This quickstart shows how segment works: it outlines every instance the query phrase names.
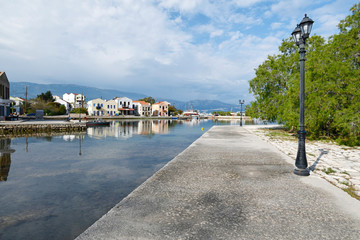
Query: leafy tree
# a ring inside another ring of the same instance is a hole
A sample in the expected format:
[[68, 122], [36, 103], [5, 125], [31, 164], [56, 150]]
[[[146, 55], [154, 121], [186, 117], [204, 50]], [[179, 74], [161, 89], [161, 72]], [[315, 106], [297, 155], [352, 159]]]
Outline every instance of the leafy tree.
[[173, 115], [173, 116], [182, 114], [183, 112], [182, 110], [178, 109], [174, 106], [170, 105], [168, 108], [169, 115]]
[[156, 102], [155, 99], [150, 96], [142, 99], [137, 100], [140, 101], [144, 101], [150, 103], [151, 105], [155, 103]]
[[37, 99], [40, 100], [47, 102], [52, 102], [54, 101], [53, 96], [51, 92], [52, 91], [47, 91], [46, 93], [42, 93], [39, 95], [37, 95]]
[[[79, 108], [74, 108], [69, 112], [72, 113], [79, 113]], [[83, 113], [88, 114], [88, 112], [86, 108], [80, 108], [80, 113]]]
[[227, 111], [229, 112], [220, 111], [216, 111], [212, 113], [213, 115], [226, 116], [231, 116], [231, 113], [233, 112]]
[[[360, 3], [354, 5], [351, 9], [352, 13], [338, 24], [341, 33], [331, 36], [327, 43], [321, 36], [313, 36], [307, 40], [307, 44], [305, 88], [305, 123], [309, 138], [328, 138], [335, 139], [340, 143], [350, 145], [360, 145], [360, 76]], [[249, 81], [249, 91], [255, 95], [255, 100], [247, 110], [247, 114], [251, 116], [269, 120], [276, 120], [285, 124], [288, 129], [297, 129], [299, 113], [299, 60], [298, 47], [288, 38], [281, 43], [278, 55], [268, 56], [267, 60], [256, 69], [256, 77]]]
[[35, 113], [37, 109], [38, 110], [44, 110], [44, 114], [47, 116], [59, 115], [63, 115], [66, 114], [66, 107], [60, 104], [61, 103], [51, 102], [47, 102], [40, 100], [40, 101], [36, 99], [32, 99], [31, 101], [30, 99], [31, 104], [28, 103], [27, 113]]

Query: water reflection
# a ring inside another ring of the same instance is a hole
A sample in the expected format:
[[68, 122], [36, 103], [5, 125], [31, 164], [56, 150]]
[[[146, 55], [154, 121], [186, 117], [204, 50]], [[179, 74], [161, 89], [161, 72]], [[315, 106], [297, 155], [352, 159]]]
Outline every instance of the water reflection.
[[89, 128], [87, 133], [79, 133], [39, 137], [26, 137], [0, 140], [1, 166], [1, 175], [0, 192], [5, 193], [0, 196], [0, 240], [29, 239], [45, 239], [62, 240], [73, 239], [159, 169], [181, 152], [213, 125], [214, 122], [193, 120], [185, 121], [160, 120], [144, 121], [114, 121], [110, 127]]
[[155, 134], [168, 134], [170, 128], [182, 123], [182, 121], [164, 120], [137, 120], [131, 121], [113, 121], [109, 127], [91, 127], [87, 129], [88, 136], [95, 138], [103, 138], [110, 137], [126, 139], [133, 137], [135, 135], [153, 136]]
[[15, 151], [15, 150], [10, 148], [11, 143], [11, 139], [0, 139], [0, 181], [7, 181], [8, 175], [10, 170], [11, 162], [11, 153], [14, 153]]

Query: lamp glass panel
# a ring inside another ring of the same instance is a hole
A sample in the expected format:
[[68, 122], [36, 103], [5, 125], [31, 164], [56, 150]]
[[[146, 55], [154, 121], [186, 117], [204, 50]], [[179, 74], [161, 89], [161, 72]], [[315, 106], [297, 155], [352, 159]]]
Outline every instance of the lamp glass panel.
[[304, 24], [301, 26], [302, 32], [302, 34], [307, 34], [308, 32], [308, 24]]
[[312, 29], [312, 24], [309, 24], [308, 27], [308, 34], [310, 34]]

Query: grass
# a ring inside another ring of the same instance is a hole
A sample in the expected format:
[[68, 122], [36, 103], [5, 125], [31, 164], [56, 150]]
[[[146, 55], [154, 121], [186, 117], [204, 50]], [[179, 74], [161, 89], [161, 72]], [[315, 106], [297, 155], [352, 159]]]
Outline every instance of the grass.
[[356, 191], [353, 185], [351, 185], [346, 189], [342, 189], [346, 192], [352, 197], [358, 200], [360, 200], [360, 196], [355, 193]]
[[339, 183], [347, 186], [349, 186], [349, 182], [341, 182]]
[[271, 138], [274, 138], [284, 140], [289, 140], [293, 141], [297, 140], [296, 136], [292, 136], [294, 135], [288, 133], [288, 132], [284, 130], [274, 129], [267, 129], [263, 131], [265, 131], [265, 135]]
[[323, 172], [327, 174], [332, 174], [337, 172], [331, 168], [326, 168], [328, 169], [322, 169]]

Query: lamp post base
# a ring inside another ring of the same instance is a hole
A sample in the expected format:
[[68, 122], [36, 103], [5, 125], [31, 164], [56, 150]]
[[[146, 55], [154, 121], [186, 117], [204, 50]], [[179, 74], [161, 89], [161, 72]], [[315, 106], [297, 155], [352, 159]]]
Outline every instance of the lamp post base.
[[308, 168], [304, 169], [300, 169], [296, 168], [294, 170], [294, 174], [301, 176], [309, 176], [310, 174], [310, 172]]

